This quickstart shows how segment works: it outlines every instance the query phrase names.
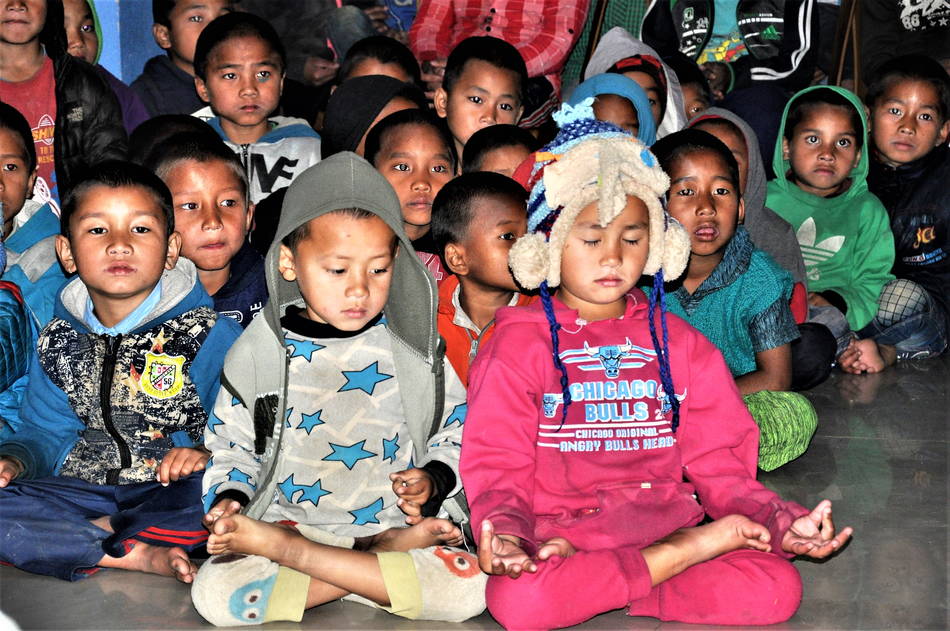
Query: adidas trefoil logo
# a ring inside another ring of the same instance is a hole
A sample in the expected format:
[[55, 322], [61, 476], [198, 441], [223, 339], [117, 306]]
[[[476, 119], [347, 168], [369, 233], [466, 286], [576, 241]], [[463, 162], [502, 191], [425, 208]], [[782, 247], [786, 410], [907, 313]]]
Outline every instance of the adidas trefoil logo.
[[820, 272], [817, 266], [834, 256], [844, 245], [846, 237], [842, 235], [828, 237], [819, 243], [815, 243], [817, 230], [814, 219], [810, 217], [802, 223], [796, 234], [806, 267], [808, 280], [817, 281], [820, 277]]
[[779, 40], [781, 36], [779, 34], [777, 30], [774, 25], [770, 25], [761, 32], [762, 39], [769, 40]]

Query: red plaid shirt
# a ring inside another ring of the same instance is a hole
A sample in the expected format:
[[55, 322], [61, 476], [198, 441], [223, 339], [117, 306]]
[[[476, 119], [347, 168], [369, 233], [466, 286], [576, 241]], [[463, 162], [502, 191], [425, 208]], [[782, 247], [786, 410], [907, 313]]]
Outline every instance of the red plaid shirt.
[[517, 48], [525, 60], [529, 77], [543, 76], [551, 82], [556, 95], [560, 94], [560, 73], [583, 28], [590, 0], [420, 0], [417, 13], [409, 33], [410, 47], [420, 62], [447, 58], [451, 50], [462, 40], [470, 36], [487, 35], [503, 39]]

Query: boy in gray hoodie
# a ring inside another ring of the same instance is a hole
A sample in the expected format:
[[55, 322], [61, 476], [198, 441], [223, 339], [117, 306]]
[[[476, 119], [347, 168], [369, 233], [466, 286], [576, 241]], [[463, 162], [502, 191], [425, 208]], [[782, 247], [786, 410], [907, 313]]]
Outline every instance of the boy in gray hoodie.
[[437, 290], [403, 231], [399, 203], [392, 188], [371, 165], [351, 152], [341, 152], [302, 173], [288, 189], [276, 237], [264, 264], [271, 301], [246, 330], [226, 359], [220, 395], [205, 436], [213, 457], [204, 479], [206, 516], [213, 558], [203, 566], [191, 595], [197, 609], [212, 624], [227, 625], [301, 619], [305, 609], [343, 597], [411, 618], [461, 621], [484, 610], [484, 578], [472, 554], [446, 546], [461, 543], [461, 530], [445, 517], [462, 524], [468, 519], [457, 473], [466, 393], [445, 358], [436, 327]]

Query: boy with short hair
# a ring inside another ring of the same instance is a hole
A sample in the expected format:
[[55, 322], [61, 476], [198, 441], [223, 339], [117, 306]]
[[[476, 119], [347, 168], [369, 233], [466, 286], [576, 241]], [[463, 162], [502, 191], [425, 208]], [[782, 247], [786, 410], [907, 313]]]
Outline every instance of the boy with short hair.
[[444, 118], [455, 140], [457, 154], [462, 156], [464, 146], [472, 134], [482, 128], [496, 124], [518, 124], [523, 112], [523, 92], [528, 76], [524, 60], [516, 48], [503, 40], [493, 37], [469, 37], [458, 44], [448, 57], [441, 86], [435, 90], [434, 100], [435, 110], [439, 117]]
[[200, 98], [209, 104], [216, 116], [208, 122], [240, 157], [249, 181], [251, 201], [255, 204], [273, 192], [289, 185], [295, 176], [320, 159], [320, 137], [305, 120], [291, 117], [270, 117], [278, 109], [286, 68], [286, 52], [275, 31], [265, 20], [248, 13], [230, 13], [214, 20], [198, 37], [194, 59], [195, 85]]
[[[920, 55], [908, 55], [891, 60], [880, 67], [865, 96], [865, 103], [870, 108], [872, 153], [868, 181], [869, 190], [880, 198], [888, 212], [896, 250], [893, 272], [898, 278], [911, 280], [924, 290], [919, 298], [930, 304], [929, 315], [923, 316], [932, 324], [924, 334], [921, 357], [939, 354], [950, 338], [950, 260], [945, 254], [950, 251], [950, 199], [947, 195], [946, 184], [950, 179], [950, 151], [946, 145], [950, 130], [950, 79], [942, 66], [934, 60]], [[877, 345], [887, 344], [887, 340], [878, 338]], [[887, 348], [883, 354], [893, 355]]]
[[204, 106], [194, 88], [194, 66], [195, 46], [199, 35], [210, 22], [232, 10], [233, 0], [152, 0], [153, 27], [152, 32], [155, 41], [166, 53], [149, 59], [140, 76], [133, 81], [130, 87], [138, 93], [152, 117], [167, 114], [192, 114]]
[[433, 240], [447, 267], [453, 274], [440, 285], [438, 328], [446, 343], [446, 354], [463, 383], [467, 385], [468, 370], [480, 346], [488, 340], [493, 332], [495, 313], [500, 307], [525, 305], [533, 302], [533, 297], [521, 293], [508, 267], [508, 253], [514, 241], [524, 235], [527, 223], [526, 207], [527, 193], [521, 185], [508, 177], [492, 172], [473, 172], [461, 175], [445, 185], [434, 200], [432, 218]]
[[203, 546], [206, 536], [201, 532], [200, 484], [208, 454], [202, 447], [202, 433], [218, 387], [222, 357], [241, 329], [235, 323], [215, 313], [190, 261], [179, 257], [180, 237], [174, 230], [170, 193], [158, 178], [140, 166], [105, 161], [75, 187], [63, 206], [62, 234], [57, 237], [56, 251], [66, 271], [80, 275], [61, 290], [54, 319], [40, 333], [19, 421], [0, 430], [0, 537], [0, 560], [31, 572], [77, 581], [96, 567], [113, 567], [169, 575], [190, 583], [195, 569], [185, 552]]
[[[484, 576], [478, 571], [475, 557], [447, 546], [461, 542], [461, 531], [445, 519], [422, 519], [439, 514], [465, 522], [457, 470], [465, 408], [464, 390], [442, 355], [436, 324], [436, 284], [414, 252], [404, 232], [399, 200], [383, 176], [357, 154], [341, 152], [307, 170], [288, 188], [278, 229], [265, 263], [271, 298], [261, 317], [254, 320], [226, 359], [219, 397], [205, 436], [214, 458], [204, 482], [210, 553], [219, 554], [203, 566], [191, 594], [198, 612], [217, 626], [301, 619], [305, 609], [344, 597], [406, 617], [461, 621], [484, 610]], [[241, 598], [252, 591], [257, 597], [246, 602]]]
[[169, 138], [164, 150], [155, 155], [148, 166], [166, 183], [172, 193], [176, 227], [182, 238], [181, 254], [195, 263], [201, 283], [214, 301], [215, 310], [235, 320], [245, 328], [264, 306], [267, 296], [263, 259], [247, 240], [248, 231], [253, 224], [255, 207], [249, 202], [247, 181], [242, 166], [233, 152], [217, 139], [211, 141], [195, 139], [189, 135], [179, 135]]
[[528, 156], [540, 147], [538, 140], [528, 131], [514, 125], [497, 124], [482, 129], [474, 133], [466, 144], [462, 159], [462, 173], [489, 171], [512, 177], [515, 171]]

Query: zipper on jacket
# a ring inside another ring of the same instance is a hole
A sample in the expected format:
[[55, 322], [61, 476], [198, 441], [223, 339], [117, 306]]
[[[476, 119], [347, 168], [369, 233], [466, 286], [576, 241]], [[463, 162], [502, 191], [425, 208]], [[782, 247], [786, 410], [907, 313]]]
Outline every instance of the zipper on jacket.
[[108, 470], [106, 484], [117, 485], [121, 470], [131, 466], [131, 453], [127, 443], [121, 436], [114, 425], [112, 417], [111, 392], [113, 384], [118, 351], [123, 336], [119, 335], [114, 337], [108, 336], [106, 342], [106, 351], [100, 381], [100, 402], [104, 427], [115, 443], [119, 453], [120, 461], [120, 468]]
[[480, 345], [484, 336], [493, 325], [495, 321], [494, 317], [482, 328], [477, 337], [471, 336], [471, 332], [469, 332], [470, 338], [471, 340], [469, 356], [469, 366], [473, 362], [477, 354]]
[[251, 176], [249, 158], [249, 150], [250, 144], [241, 144], [241, 161], [245, 171], [246, 176], [250, 182]]

